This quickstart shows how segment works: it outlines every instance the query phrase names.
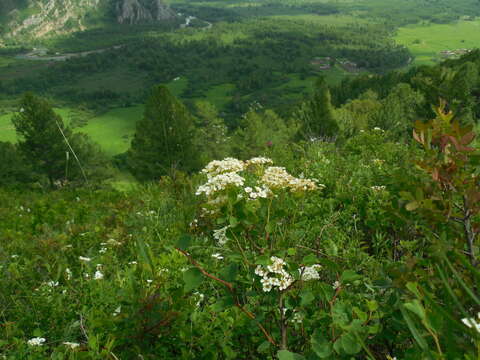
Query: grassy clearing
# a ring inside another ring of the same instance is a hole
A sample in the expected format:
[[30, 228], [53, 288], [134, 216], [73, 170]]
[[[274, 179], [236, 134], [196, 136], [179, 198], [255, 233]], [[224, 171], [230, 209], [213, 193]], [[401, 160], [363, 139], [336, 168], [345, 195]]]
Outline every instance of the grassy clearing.
[[179, 97], [181, 93], [185, 90], [188, 85], [188, 79], [185, 77], [179, 77], [178, 80], [173, 80], [167, 84], [166, 85], [170, 91], [171, 91], [174, 96]]
[[131, 139], [135, 131], [135, 127], [136, 121], [142, 117], [143, 111], [143, 106], [133, 106], [135, 107], [113, 109], [97, 117], [90, 119], [87, 125], [77, 130], [87, 134], [96, 142], [100, 145], [107, 155], [112, 156], [124, 152], [129, 148]]
[[[136, 121], [141, 118], [143, 111], [143, 106], [136, 106], [134, 107], [113, 109], [99, 116], [90, 118], [87, 125], [83, 127], [74, 129], [74, 131], [86, 133], [92, 138], [92, 140], [98, 143], [108, 156], [112, 156], [124, 152], [129, 148], [131, 139], [134, 133]], [[0, 115], [0, 141], [5, 141], [16, 142], [17, 138], [14, 128], [10, 121], [12, 114]], [[81, 115], [78, 110], [67, 108], [55, 108], [55, 112], [62, 116], [66, 124], [70, 124], [75, 117]], [[84, 116], [88, 116], [85, 112]]]
[[227, 83], [225, 84], [215, 86], [208, 90], [206, 100], [211, 103], [215, 105], [218, 109], [222, 109], [232, 98], [232, 93], [235, 89], [235, 85]]
[[432, 64], [441, 60], [439, 52], [443, 50], [453, 50], [463, 48], [472, 49], [480, 46], [480, 20], [474, 21], [461, 21], [451, 24], [442, 24], [418, 25], [399, 28], [395, 40], [400, 44], [407, 46], [415, 56], [414, 65]]

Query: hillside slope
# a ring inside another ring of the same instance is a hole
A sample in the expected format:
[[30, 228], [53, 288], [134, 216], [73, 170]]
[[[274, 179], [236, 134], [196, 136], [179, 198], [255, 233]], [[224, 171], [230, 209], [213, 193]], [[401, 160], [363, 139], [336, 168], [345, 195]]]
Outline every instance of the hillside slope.
[[168, 20], [176, 16], [162, 0], [7, 0], [1, 1], [0, 8], [0, 36], [9, 39], [22, 37], [35, 38], [84, 30], [90, 27], [113, 22], [133, 24]]

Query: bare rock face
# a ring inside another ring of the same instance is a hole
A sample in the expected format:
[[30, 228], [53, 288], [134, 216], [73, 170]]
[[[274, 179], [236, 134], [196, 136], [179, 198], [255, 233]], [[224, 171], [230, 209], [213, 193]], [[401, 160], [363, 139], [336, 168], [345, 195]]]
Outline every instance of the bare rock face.
[[175, 15], [173, 11], [161, 0], [119, 0], [116, 7], [117, 15], [117, 21], [122, 24], [124, 23], [131, 24], [145, 23], [172, 19]]

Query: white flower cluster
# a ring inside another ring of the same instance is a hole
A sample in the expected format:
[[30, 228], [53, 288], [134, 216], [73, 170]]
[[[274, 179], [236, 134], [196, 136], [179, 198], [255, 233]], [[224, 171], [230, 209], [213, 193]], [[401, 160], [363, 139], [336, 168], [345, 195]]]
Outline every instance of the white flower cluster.
[[27, 341], [27, 344], [31, 346], [41, 346], [45, 343], [46, 339], [44, 338], [39, 337], [35, 337]]
[[272, 195], [272, 191], [265, 185], [261, 186], [263, 187], [255, 186], [254, 188], [250, 187], [245, 187], [244, 190], [248, 195], [249, 199], [253, 200], [259, 198], [266, 198]]
[[243, 186], [245, 179], [241, 176], [234, 172], [230, 172], [228, 173], [224, 173], [208, 178], [207, 182], [203, 185], [199, 186], [196, 192], [196, 195], [200, 195], [203, 193], [208, 197], [216, 192], [221, 191], [225, 189], [230, 186], [240, 187]]
[[223, 173], [236, 173], [245, 169], [245, 164], [243, 161], [233, 158], [226, 158], [223, 160], [215, 160], [210, 162], [202, 171], [202, 173], [206, 174], [209, 179]]
[[295, 324], [300, 324], [302, 323], [304, 318], [303, 314], [299, 313], [300, 312], [295, 311], [293, 315], [293, 316], [290, 321]]
[[79, 343], [71, 342], [63, 342], [63, 345], [65, 345], [71, 349], [74, 349], [80, 346], [80, 344]]
[[378, 166], [382, 166], [383, 165], [385, 161], [380, 159], [374, 159], [372, 160], [374, 164]]
[[477, 314], [478, 321], [473, 318], [463, 318], [462, 321], [465, 325], [476, 330], [479, 334], [480, 332], [480, 313]]
[[284, 268], [286, 264], [284, 260], [273, 255], [270, 259], [272, 264], [265, 267], [261, 265], [258, 265], [255, 270], [255, 274], [263, 278], [259, 281], [262, 283], [263, 291], [266, 292], [270, 292], [272, 288], [277, 287], [281, 291], [286, 289], [293, 283], [294, 279]]
[[217, 240], [219, 246], [222, 246], [226, 244], [229, 239], [228, 238], [226, 235], [226, 231], [231, 227], [228, 225], [224, 227], [213, 231], [213, 236], [215, 240]]
[[305, 281], [316, 280], [320, 279], [320, 275], [319, 275], [318, 271], [321, 267], [321, 265], [319, 264], [314, 264], [314, 265], [307, 267], [301, 267], [299, 270], [301, 277], [302, 280]]
[[297, 178], [291, 175], [286, 171], [284, 167], [268, 167], [265, 171], [262, 178], [262, 182], [271, 188], [282, 189], [289, 189], [291, 192], [317, 190], [316, 189], [325, 187], [323, 185], [317, 185], [313, 180], [309, 179], [303, 179]]
[[273, 164], [273, 162], [270, 158], [262, 157], [255, 157], [245, 162], [247, 167], [251, 165], [258, 165]]
[[211, 255], [212, 257], [218, 260], [222, 260], [225, 258], [219, 253], [215, 253]]
[[380, 192], [386, 190], [386, 186], [371, 186], [371, 189], [376, 192]]

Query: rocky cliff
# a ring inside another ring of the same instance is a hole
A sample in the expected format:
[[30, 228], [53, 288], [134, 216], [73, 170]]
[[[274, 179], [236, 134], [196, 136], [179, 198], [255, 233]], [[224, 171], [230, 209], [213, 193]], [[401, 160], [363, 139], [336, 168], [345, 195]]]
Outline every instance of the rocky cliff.
[[117, 3], [116, 10], [118, 23], [125, 23], [132, 24], [172, 19], [175, 15], [173, 11], [161, 0], [149, 0], [145, 1], [137, 0], [122, 0]]
[[97, 26], [102, 23], [117, 22], [123, 24], [149, 23], [171, 19], [176, 15], [162, 0], [0, 0], [1, 5], [0, 22], [0, 36], [7, 38], [16, 38], [24, 36], [35, 38], [83, 30], [91, 26]]

